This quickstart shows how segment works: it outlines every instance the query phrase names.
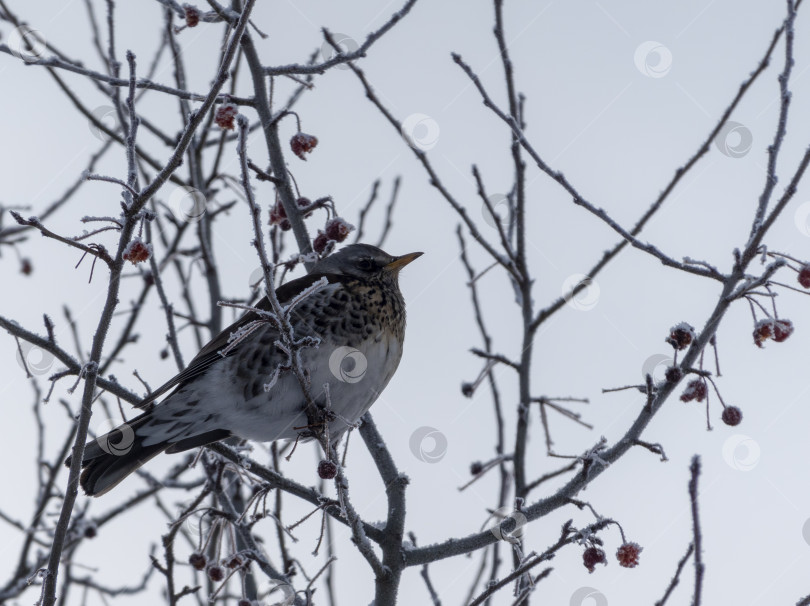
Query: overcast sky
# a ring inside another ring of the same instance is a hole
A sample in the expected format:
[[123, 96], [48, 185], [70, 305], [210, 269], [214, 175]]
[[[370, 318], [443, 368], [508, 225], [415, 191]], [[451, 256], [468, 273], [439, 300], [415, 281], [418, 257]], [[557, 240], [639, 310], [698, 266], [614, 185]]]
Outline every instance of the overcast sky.
[[[651, 604], [660, 598], [692, 536], [687, 484], [690, 455], [701, 454], [704, 466], [700, 498], [706, 567], [704, 604], [787, 605], [810, 593], [810, 494], [807, 469], [810, 386], [807, 375], [810, 322], [807, 297], [782, 289], [777, 300], [780, 316], [794, 320], [793, 337], [760, 350], [753, 344], [751, 310], [737, 302], [718, 331], [722, 397], [743, 410], [744, 422], [733, 429], [722, 424], [716, 399], [710, 411], [714, 431], [707, 432], [704, 406], [669, 400], [642, 437], [665, 446], [668, 463], [641, 449], [630, 452], [581, 494], [599, 513], [619, 520], [629, 538], [645, 547], [638, 568], [622, 569], [612, 557], [621, 540], [614, 527], [602, 533], [611, 562], [589, 575], [575, 546], [553, 559], [554, 572], [537, 590], [536, 604]], [[590, 200], [627, 228], [636, 221], [713, 128], [745, 78], [755, 69], [784, 15], [785, 3], [730, 0], [558, 2], [506, 2], [507, 37], [519, 89], [526, 95], [527, 134], [537, 150]], [[402, 287], [409, 309], [403, 364], [372, 412], [401, 471], [410, 475], [408, 523], [422, 545], [478, 531], [496, 500], [495, 474], [459, 494], [472, 462], [493, 456], [493, 412], [486, 390], [464, 399], [458, 386], [475, 378], [481, 365], [467, 350], [479, 345], [454, 231], [459, 218], [431, 186], [407, 144], [368, 101], [352, 71], [339, 69], [320, 77], [296, 108], [305, 130], [321, 141], [306, 163], [288, 154], [288, 162], [304, 196], [332, 195], [342, 215], [354, 222], [376, 178], [386, 199], [396, 175], [403, 179], [388, 253], [426, 252], [402, 274]], [[579, 407], [593, 432], [551, 415], [556, 452], [578, 456], [604, 435], [612, 444], [624, 434], [645, 400], [637, 391], [602, 394], [601, 389], [642, 382], [643, 372], [672, 354], [664, 339], [670, 326], [683, 320], [702, 328], [719, 292], [718, 283], [669, 269], [639, 251], [628, 249], [603, 272], [585, 296], [560, 311], [537, 335], [533, 375], [535, 395], [588, 397], [591, 405]], [[380, 97], [425, 148], [442, 179], [495, 243], [498, 234], [484, 222], [469, 166], [477, 163], [490, 193], [505, 193], [513, 182], [508, 133], [449, 55], [456, 51], [477, 71], [497, 102], [505, 103], [502, 70], [492, 32], [493, 10], [488, 2], [422, 1], [360, 62]], [[746, 243], [779, 110], [777, 79], [785, 51], [780, 43], [770, 66], [731, 117], [735, 124], [687, 176], [641, 236], [675, 258], [690, 256], [730, 270], [733, 249]], [[0, 53], [1, 204], [28, 206], [37, 215], [75, 180], [102, 142], [42, 69]], [[0, 250], [1, 314], [41, 333], [43, 312], [55, 319], [59, 341], [73, 349], [61, 306], [70, 305], [86, 350], [107, 290], [102, 267], [89, 285], [87, 261], [74, 271], [79, 255], [34, 234], [23, 248], [35, 271], [23, 277], [13, 250]], [[613, 230], [573, 205], [561, 188], [529, 165], [529, 250], [538, 307], [554, 299], [618, 240]], [[252, 19], [270, 38], [256, 42], [265, 64], [300, 62], [323, 43], [320, 26], [360, 42], [398, 8], [398, 3], [290, 1], [261, 3]], [[9, 335], [0, 339], [0, 394], [5, 420], [0, 449], [6, 468], [0, 504], [13, 518], [27, 520], [35, 499], [35, 426], [30, 411], [33, 398]], [[166, 531], [165, 520], [146, 507], [119, 520], [79, 553], [106, 585], [134, 584], [148, 565], [147, 550]], [[82, 1], [11, 3], [14, 10], [63, 52], [98, 69]], [[790, 121], [778, 173], [785, 184], [810, 140], [809, 22], [802, 8], [798, 17]], [[250, 246], [250, 226], [243, 208], [218, 222], [214, 238], [227, 297], [244, 296], [257, 262]], [[159, 360], [166, 324], [153, 296], [138, 342], [115, 372], [122, 383], [140, 392], [133, 367], [155, 388], [175, 374], [172, 360]], [[516, 358], [520, 347], [519, 311], [506, 277], [494, 271], [479, 281], [496, 350]], [[145, 72], [161, 30], [160, 4], [119, 3], [117, 54], [132, 48]], [[215, 71], [222, 26], [203, 24], [180, 34], [192, 91], [205, 92]], [[804, 184], [767, 239], [769, 248], [810, 259], [810, 188]], [[348, 473], [355, 507], [369, 520], [385, 518], [385, 492], [358, 438], [350, 449]], [[110, 184], [84, 184], [77, 200], [48, 223], [63, 234], [81, 233], [83, 215], [117, 215], [120, 193]], [[338, 528], [340, 604], [367, 604], [373, 597], [372, 574]], [[431, 565], [431, 576], [443, 604], [461, 604], [480, 560], [476, 554]], [[532, 524], [525, 533], [527, 550], [542, 551], [556, 540], [565, 519], [585, 527], [593, 518], [570, 507]], [[176, 100], [149, 92], [137, 110], [174, 133], [178, 127]], [[536, 409], [530, 431], [531, 478], [560, 466], [547, 457]], [[0, 570], [15, 565], [21, 534], [6, 524], [0, 527]], [[404, 575], [400, 604], [427, 604], [428, 595], [416, 568]], [[295, 457], [285, 471], [306, 485], [315, 484], [315, 456], [311, 448]], [[319, 565], [312, 557], [318, 522], [300, 528], [297, 552], [313, 573]], [[516, 387], [508, 369], [499, 371], [512, 449]], [[79, 77], [63, 75], [92, 108], [109, 104]], [[421, 445], [437, 459], [425, 462], [411, 450], [411, 436], [427, 427], [439, 432]], [[122, 178], [127, 167], [123, 150], [115, 150], [96, 170]], [[133, 478], [95, 505], [100, 512], [143, 486]], [[694, 575], [690, 563], [670, 604], [688, 604]], [[262, 136], [251, 136], [248, 151], [259, 165], [267, 161]], [[65, 424], [64, 409], [51, 403], [42, 415], [48, 425]], [[153, 80], [172, 85], [173, 73], [164, 60]], [[133, 282], [123, 284], [122, 310], [138, 291]], [[187, 360], [197, 351], [188, 334], [180, 340]], [[176, 460], [167, 456], [150, 464], [157, 474]], [[369, 227], [373, 242], [383, 218], [379, 208]], [[163, 159], [168, 152], [143, 133], [143, 140]], [[488, 259], [471, 244], [475, 266], [484, 268]], [[63, 380], [55, 394], [78, 404]], [[272, 199], [269, 185], [259, 185], [256, 192], [265, 203]], [[281, 81], [277, 95], [283, 99], [293, 84]], [[281, 128], [285, 138], [294, 133], [292, 120]], [[236, 171], [232, 149], [223, 166]], [[493, 603], [512, 604], [508, 591]], [[272, 554], [275, 532], [265, 526]], [[4, 43], [12, 28], [0, 22]], [[171, 198], [171, 183], [159, 195]]]

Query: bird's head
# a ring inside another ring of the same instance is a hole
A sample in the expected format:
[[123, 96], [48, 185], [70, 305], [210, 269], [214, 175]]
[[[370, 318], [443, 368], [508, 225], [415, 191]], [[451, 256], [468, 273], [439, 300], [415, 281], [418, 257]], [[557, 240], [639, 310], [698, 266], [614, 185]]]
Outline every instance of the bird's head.
[[393, 256], [374, 246], [366, 244], [351, 244], [330, 255], [316, 264], [312, 271], [324, 273], [344, 275], [366, 280], [380, 280], [395, 279], [402, 268], [423, 254], [421, 251], [398, 256]]

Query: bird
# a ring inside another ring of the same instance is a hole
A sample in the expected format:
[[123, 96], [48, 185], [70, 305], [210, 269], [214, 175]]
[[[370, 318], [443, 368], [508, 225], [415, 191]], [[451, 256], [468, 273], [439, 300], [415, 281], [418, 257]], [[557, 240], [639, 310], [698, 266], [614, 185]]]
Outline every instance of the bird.
[[[265, 442], [296, 439], [308, 424], [303, 387], [291, 368], [289, 351], [285, 351], [278, 326], [263, 314], [252, 309], [206, 344], [184, 370], [153, 392], [138, 406], [147, 411], [86, 444], [79, 483], [87, 496], [102, 496], [159, 453], [176, 453], [232, 437]], [[311, 345], [298, 350], [299, 359], [309, 378], [310, 395], [319, 406], [332, 406], [327, 428], [330, 440], [335, 441], [371, 407], [395, 373], [402, 355], [405, 327], [405, 303], [397, 281], [401, 269], [423, 254], [416, 252], [395, 257], [369, 244], [350, 244], [318, 261], [309, 273], [275, 288], [282, 309], [287, 308], [295, 340], [308, 338]], [[266, 295], [254, 307], [267, 313], [273, 309]], [[156, 400], [168, 393], [161, 403]]]

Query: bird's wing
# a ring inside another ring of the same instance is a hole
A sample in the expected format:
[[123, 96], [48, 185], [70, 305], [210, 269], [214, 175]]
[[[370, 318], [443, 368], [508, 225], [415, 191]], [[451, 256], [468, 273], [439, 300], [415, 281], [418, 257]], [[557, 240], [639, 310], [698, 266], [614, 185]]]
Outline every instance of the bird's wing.
[[[160, 387], [149, 394], [136, 408], [142, 408], [147, 406], [175, 387], [180, 386], [200, 375], [214, 363], [232, 354], [238, 347], [234, 347], [225, 355], [219, 353], [227, 347], [232, 334], [251, 322], [260, 318], [257, 313], [250, 311], [222, 331], [204, 346], [191, 361], [186, 368]], [[330, 283], [341, 282], [343, 276], [336, 274], [329, 274], [313, 272], [279, 286], [276, 290], [278, 300], [283, 305], [325, 276]], [[266, 295], [254, 306], [259, 309], [270, 311], [270, 304]]]

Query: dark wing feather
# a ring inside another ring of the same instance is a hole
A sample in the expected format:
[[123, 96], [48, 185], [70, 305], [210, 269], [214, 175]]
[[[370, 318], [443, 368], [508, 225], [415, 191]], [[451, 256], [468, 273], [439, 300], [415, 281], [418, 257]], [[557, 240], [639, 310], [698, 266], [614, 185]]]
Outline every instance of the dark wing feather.
[[[260, 318], [255, 312], [250, 311], [222, 331], [202, 348], [185, 369], [147, 396], [136, 408], [144, 408], [174, 388], [182, 385], [201, 374], [214, 363], [224, 357], [219, 352], [228, 345], [230, 335], [249, 323]], [[331, 284], [342, 280], [343, 276], [336, 274], [327, 274], [314, 272], [286, 283], [277, 288], [276, 292], [279, 302], [283, 305], [325, 276]], [[270, 304], [267, 297], [263, 297], [254, 307], [263, 310], [270, 311]], [[233, 354], [233, 349], [228, 355]]]

